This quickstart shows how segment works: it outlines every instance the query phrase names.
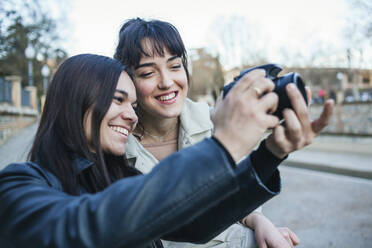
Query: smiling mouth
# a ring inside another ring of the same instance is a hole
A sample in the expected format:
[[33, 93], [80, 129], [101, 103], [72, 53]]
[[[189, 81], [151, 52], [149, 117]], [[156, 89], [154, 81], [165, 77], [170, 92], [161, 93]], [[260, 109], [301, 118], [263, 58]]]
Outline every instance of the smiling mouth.
[[173, 92], [172, 92], [168, 94], [155, 97], [158, 100], [162, 102], [165, 102], [174, 100], [178, 94], [178, 93], [179, 92], [175, 91]]
[[118, 126], [109, 126], [111, 129], [121, 134], [128, 136], [129, 132], [128, 130], [122, 127]]

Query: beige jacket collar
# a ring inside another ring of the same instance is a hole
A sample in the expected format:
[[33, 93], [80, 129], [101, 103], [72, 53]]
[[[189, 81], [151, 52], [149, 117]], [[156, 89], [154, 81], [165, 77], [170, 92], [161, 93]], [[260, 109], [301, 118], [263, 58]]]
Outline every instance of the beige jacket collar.
[[[201, 139], [197, 136], [201, 136], [204, 138], [210, 136], [213, 128], [213, 124], [210, 119], [210, 110], [209, 106], [205, 103], [194, 102], [187, 98], [186, 97], [185, 103], [180, 116], [179, 142], [178, 145], [179, 149], [183, 148], [196, 143]], [[128, 138], [126, 149], [126, 155], [130, 165], [136, 166], [143, 156], [147, 157], [144, 166], [147, 166], [148, 160], [154, 163], [158, 162], [139, 142], [131, 133]], [[155, 165], [149, 165], [151, 168]]]

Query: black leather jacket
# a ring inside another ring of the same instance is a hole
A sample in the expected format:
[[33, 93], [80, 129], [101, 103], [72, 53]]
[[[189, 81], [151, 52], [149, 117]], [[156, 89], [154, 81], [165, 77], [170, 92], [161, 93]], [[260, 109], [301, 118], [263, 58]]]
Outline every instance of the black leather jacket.
[[[10, 165], [0, 172], [0, 247], [111, 247], [162, 247], [157, 240], [161, 239], [202, 243], [209, 240], [268, 200], [280, 191], [280, 178], [277, 169], [265, 186], [259, 179], [248, 158], [237, 165], [232, 163], [230, 155], [214, 139], [207, 139], [198, 144], [173, 154], [157, 165], [149, 174], [136, 176], [119, 180], [100, 192], [93, 194], [84, 193], [79, 196], [73, 196], [63, 192], [60, 182], [53, 174], [36, 164], [28, 162]], [[92, 164], [88, 160], [80, 159], [75, 166], [82, 170]]]

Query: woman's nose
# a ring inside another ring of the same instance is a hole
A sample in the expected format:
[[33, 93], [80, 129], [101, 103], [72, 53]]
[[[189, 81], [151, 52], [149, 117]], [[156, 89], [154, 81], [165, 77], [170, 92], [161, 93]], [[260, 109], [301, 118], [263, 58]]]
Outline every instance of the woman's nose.
[[158, 88], [161, 89], [166, 89], [170, 88], [173, 84], [174, 83], [172, 77], [167, 73], [162, 73], [162, 77], [161, 75], [160, 80], [158, 84]]
[[122, 112], [121, 117], [126, 120], [128, 120], [134, 123], [137, 123], [138, 121], [138, 116], [137, 116], [135, 111], [132, 105], [130, 105], [123, 111]]

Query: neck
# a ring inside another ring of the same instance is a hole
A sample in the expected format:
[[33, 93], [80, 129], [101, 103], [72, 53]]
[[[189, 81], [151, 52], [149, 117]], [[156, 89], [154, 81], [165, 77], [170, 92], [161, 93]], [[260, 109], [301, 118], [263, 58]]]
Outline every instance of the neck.
[[164, 142], [165, 141], [174, 140], [178, 135], [178, 117], [170, 118], [160, 118], [152, 116], [144, 115], [139, 114], [140, 121], [136, 128], [135, 133], [142, 135], [141, 143], [147, 143], [145, 144], [151, 143], [151, 144]]

